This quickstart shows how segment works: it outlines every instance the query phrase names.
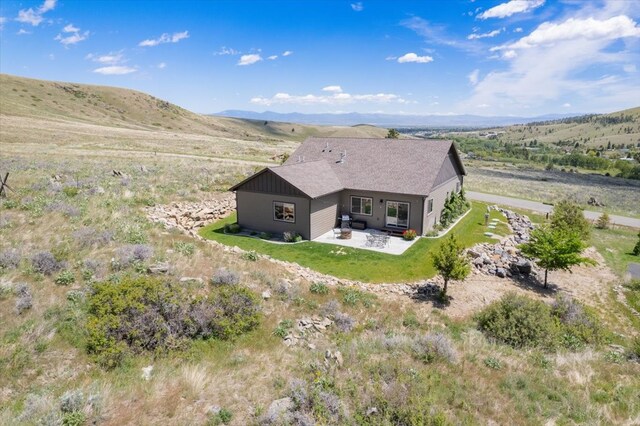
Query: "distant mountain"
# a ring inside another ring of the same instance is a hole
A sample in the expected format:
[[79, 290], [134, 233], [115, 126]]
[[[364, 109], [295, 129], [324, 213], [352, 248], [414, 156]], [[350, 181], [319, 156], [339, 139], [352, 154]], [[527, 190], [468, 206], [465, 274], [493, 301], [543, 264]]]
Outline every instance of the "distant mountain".
[[557, 114], [551, 114], [533, 117], [486, 116], [468, 115], [408, 115], [365, 113], [341, 113], [337, 114], [325, 113], [314, 114], [296, 113], [279, 113], [270, 111], [260, 112], [237, 110], [226, 110], [212, 115], [219, 116], [267, 121], [290, 122], [303, 124], [349, 126], [364, 124], [387, 127], [493, 127], [527, 123], [535, 121], [546, 121], [582, 115], [577, 113]]

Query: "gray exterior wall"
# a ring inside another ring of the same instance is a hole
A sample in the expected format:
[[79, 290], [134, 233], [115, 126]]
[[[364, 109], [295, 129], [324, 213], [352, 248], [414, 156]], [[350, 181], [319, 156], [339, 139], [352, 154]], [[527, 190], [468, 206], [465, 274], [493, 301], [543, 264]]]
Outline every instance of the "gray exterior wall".
[[305, 194], [269, 170], [267, 170], [262, 173], [248, 180], [239, 186], [237, 190], [265, 193], [280, 194], [301, 197], [305, 197]]
[[[299, 233], [305, 239], [310, 239], [310, 200], [305, 197], [300, 197], [278, 194], [253, 192], [241, 190], [236, 190], [236, 199], [239, 225], [250, 230], [261, 231], [273, 233], [282, 233], [286, 231]], [[295, 223], [291, 223], [274, 220], [274, 210], [273, 201], [281, 201], [295, 204]]]
[[423, 234], [430, 230], [440, 221], [440, 217], [444, 208], [444, 204], [448, 195], [452, 192], [456, 191], [457, 187], [462, 188], [463, 180], [463, 176], [455, 176], [432, 190], [427, 198], [426, 204], [429, 199], [433, 199], [433, 210], [431, 213], [427, 213], [428, 210], [425, 204], [424, 218], [424, 222], [426, 225]]
[[310, 238], [314, 239], [334, 228], [336, 225], [339, 213], [338, 206], [340, 202], [340, 193], [335, 193], [311, 200]]
[[[396, 201], [407, 202], [410, 204], [409, 217], [409, 228], [414, 229], [419, 234], [423, 234], [423, 202], [424, 198], [420, 196], [405, 195], [371, 191], [356, 191], [347, 189], [340, 193], [339, 215], [344, 214], [349, 214], [355, 220], [363, 220], [367, 222], [367, 227], [379, 229], [386, 227], [386, 201]], [[369, 197], [373, 199], [372, 208], [372, 215], [367, 215], [353, 214], [350, 212], [351, 206], [351, 196]], [[379, 200], [383, 200], [382, 204]]]

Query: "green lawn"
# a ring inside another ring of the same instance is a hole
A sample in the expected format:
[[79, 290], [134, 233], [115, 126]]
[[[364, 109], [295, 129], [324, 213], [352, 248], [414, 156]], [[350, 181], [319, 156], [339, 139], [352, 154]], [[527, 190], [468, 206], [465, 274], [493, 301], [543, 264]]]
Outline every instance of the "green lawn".
[[[402, 255], [393, 255], [323, 243], [307, 242], [296, 244], [274, 244], [255, 238], [224, 233], [223, 228], [226, 223], [235, 223], [236, 217], [234, 214], [222, 220], [204, 227], [200, 232], [201, 236], [229, 246], [237, 246], [245, 250], [252, 250], [278, 259], [297, 263], [323, 273], [342, 278], [376, 283], [385, 282], [409, 282], [434, 277], [435, 271], [430, 260], [430, 254], [441, 244], [442, 239], [421, 238]], [[452, 229], [461, 243], [468, 247], [480, 242], [496, 241], [485, 236], [484, 215], [486, 211], [486, 203], [473, 203], [471, 212]], [[495, 233], [505, 235], [507, 230], [506, 225], [500, 224]], [[500, 212], [492, 211], [491, 217], [506, 221]]]
[[630, 228], [608, 229], [602, 230], [593, 228], [591, 243], [604, 258], [607, 264], [621, 277], [625, 275], [630, 262], [640, 263], [640, 257], [632, 255], [632, 251], [638, 239], [638, 231]]

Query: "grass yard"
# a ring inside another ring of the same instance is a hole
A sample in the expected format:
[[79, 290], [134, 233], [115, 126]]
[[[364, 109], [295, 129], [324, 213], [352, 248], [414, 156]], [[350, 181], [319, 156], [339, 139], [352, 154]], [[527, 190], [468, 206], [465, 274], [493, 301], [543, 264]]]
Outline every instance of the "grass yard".
[[[410, 282], [433, 277], [436, 273], [430, 261], [430, 254], [439, 247], [443, 239], [421, 238], [402, 255], [393, 255], [323, 243], [307, 242], [296, 244], [275, 244], [255, 238], [224, 233], [224, 224], [236, 222], [235, 214], [205, 227], [199, 232], [202, 237], [230, 246], [237, 246], [243, 249], [267, 255], [280, 260], [294, 262], [322, 273], [342, 278], [374, 283], [389, 282]], [[485, 236], [484, 215], [487, 205], [482, 203], [473, 203], [471, 212], [454, 227], [453, 231], [463, 245], [467, 248], [477, 243], [495, 241], [491, 238]], [[491, 217], [505, 222], [500, 224], [496, 230], [498, 235], [505, 235], [507, 230], [506, 220], [502, 214], [492, 210]]]
[[640, 263], [640, 257], [632, 255], [632, 251], [634, 246], [638, 239], [637, 234], [637, 230], [622, 227], [615, 229], [605, 229], [603, 230], [594, 228], [592, 232], [591, 243], [604, 258], [606, 262], [614, 271], [618, 276], [623, 277], [626, 273], [629, 263], [634, 262]]

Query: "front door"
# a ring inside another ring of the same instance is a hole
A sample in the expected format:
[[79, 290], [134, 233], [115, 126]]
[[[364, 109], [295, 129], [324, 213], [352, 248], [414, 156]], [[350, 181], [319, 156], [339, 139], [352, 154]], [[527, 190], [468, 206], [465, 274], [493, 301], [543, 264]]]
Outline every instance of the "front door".
[[396, 227], [403, 228], [408, 228], [409, 224], [409, 203], [392, 201], [387, 201], [386, 216], [386, 226]]

